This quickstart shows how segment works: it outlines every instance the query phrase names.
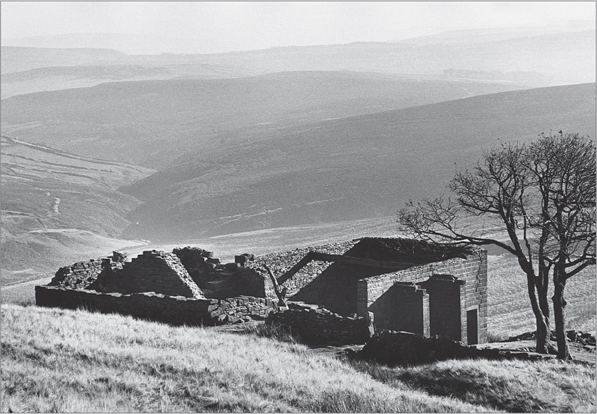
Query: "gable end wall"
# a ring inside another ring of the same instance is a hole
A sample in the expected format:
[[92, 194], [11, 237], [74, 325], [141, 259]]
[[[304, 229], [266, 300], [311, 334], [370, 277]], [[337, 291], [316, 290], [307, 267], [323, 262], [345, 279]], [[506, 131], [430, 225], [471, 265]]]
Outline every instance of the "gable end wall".
[[[397, 282], [411, 282], [418, 283], [426, 281], [434, 274], [445, 274], [454, 276], [464, 282], [464, 297], [461, 304], [463, 314], [466, 315], [465, 311], [475, 308], [478, 310], [478, 327], [479, 343], [487, 342], [487, 251], [480, 250], [468, 255], [465, 259], [459, 258], [412, 267], [407, 269], [359, 280], [357, 295], [357, 315], [367, 317], [367, 313], [374, 302]], [[463, 334], [462, 339], [466, 340], [466, 320], [463, 320], [462, 328]]]

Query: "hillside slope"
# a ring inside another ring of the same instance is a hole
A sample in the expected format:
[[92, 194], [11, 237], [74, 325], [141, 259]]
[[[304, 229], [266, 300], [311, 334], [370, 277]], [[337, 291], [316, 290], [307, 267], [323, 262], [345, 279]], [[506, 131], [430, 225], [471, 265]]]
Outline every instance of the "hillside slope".
[[100, 161], [11, 138], [2, 135], [1, 151], [2, 159], [2, 201], [2, 242], [1, 261], [3, 271], [46, 270], [82, 254], [124, 244], [114, 240], [129, 223], [124, 216], [140, 203], [132, 196], [118, 192], [117, 188], [150, 175], [154, 170], [120, 163]]
[[248, 136], [245, 127], [263, 133], [283, 127], [325, 120], [451, 100], [476, 95], [523, 88], [512, 83], [446, 80], [442, 79], [408, 78], [386, 75], [345, 72], [287, 72], [235, 79], [211, 79], [148, 81], [108, 83], [92, 87], [22, 95], [2, 100], [2, 128], [5, 133], [32, 142], [42, 142], [47, 145], [91, 157], [109, 159], [138, 164], [159, 169], [191, 149], [212, 149], [220, 147], [233, 147]]
[[25, 412], [133, 412], [436, 412], [593, 412], [595, 407], [595, 383], [594, 366], [552, 361], [532, 362], [521, 361], [451, 360], [421, 366], [405, 367], [389, 367], [381, 364], [353, 361], [334, 355], [331, 350], [311, 349], [279, 334], [286, 342], [276, 341], [276, 331], [242, 326], [231, 332], [199, 327], [173, 327], [115, 315], [103, 315], [81, 311], [2, 305], [2, 411]]
[[595, 83], [494, 94], [423, 106], [322, 122], [264, 133], [232, 148], [196, 151], [182, 157], [172, 166], [122, 190], [145, 202], [129, 215], [133, 225], [124, 233], [130, 236], [164, 240], [181, 240], [204, 234], [217, 234], [274, 227], [339, 221], [391, 215], [409, 199], [418, 199], [445, 191], [445, 186], [457, 167], [469, 166], [480, 156], [481, 151], [507, 141], [526, 141], [545, 131], [561, 129], [591, 135], [595, 130]]
[[119, 65], [94, 65], [56, 66], [37, 68], [21, 71], [1, 74], [1, 80], [2, 84], [1, 97], [3, 99], [13, 96], [31, 93], [93, 86], [109, 82], [152, 80], [162, 80], [182, 78], [197, 79], [209, 79], [230, 78], [259, 75], [262, 71], [220, 65], [198, 64], [165, 65], [149, 66], [124, 64]]

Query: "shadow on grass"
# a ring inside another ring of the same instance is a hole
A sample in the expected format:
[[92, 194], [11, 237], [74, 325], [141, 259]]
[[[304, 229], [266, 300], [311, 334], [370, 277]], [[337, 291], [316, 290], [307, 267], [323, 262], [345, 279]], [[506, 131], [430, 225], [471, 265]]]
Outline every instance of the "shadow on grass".
[[553, 382], [546, 387], [550, 374], [532, 366], [532, 362], [501, 368], [499, 361], [473, 360], [458, 361], [454, 360], [408, 367], [390, 367], [376, 363], [349, 358], [348, 363], [358, 371], [368, 374], [374, 379], [394, 387], [403, 389], [405, 386], [413, 390], [424, 391], [432, 395], [450, 397], [469, 403], [484, 406], [492, 410], [502, 410], [508, 412], [574, 412], [577, 405], [586, 404], [581, 401], [575, 401], [573, 396], [566, 398], [564, 379], [561, 384]]
[[281, 342], [293, 344], [301, 344], [302, 342], [300, 336], [296, 331], [292, 331], [291, 327], [284, 326], [276, 324], [267, 324], [263, 321], [255, 321], [253, 322], [220, 326], [210, 329], [231, 333], [243, 335], [254, 335], [260, 337], [272, 339]]

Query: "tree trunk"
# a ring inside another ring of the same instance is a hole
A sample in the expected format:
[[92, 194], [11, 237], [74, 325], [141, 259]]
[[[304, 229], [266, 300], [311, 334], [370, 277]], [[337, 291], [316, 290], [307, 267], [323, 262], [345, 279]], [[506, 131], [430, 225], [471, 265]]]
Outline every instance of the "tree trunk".
[[269, 275], [272, 282], [275, 293], [277, 296], [279, 300], [278, 302], [278, 306], [285, 307], [287, 307], [286, 298], [286, 289], [279, 286], [277, 279], [267, 264], [263, 263], [263, 267], [267, 272]]
[[536, 318], [536, 323], [537, 327], [536, 332], [536, 352], [543, 354], [547, 354], [551, 352], [553, 348], [551, 344], [550, 337], [550, 331], [549, 326], [546, 320], [535, 314]]
[[537, 292], [534, 274], [527, 273], [527, 285], [529, 298], [531, 302], [531, 306], [536, 319], [536, 352], [544, 354], [548, 354], [551, 346], [549, 339], [549, 318], [544, 315], [537, 299]]
[[544, 269], [543, 270], [540, 265], [539, 275], [535, 280], [536, 282], [538, 301], [542, 316], [542, 321], [537, 324], [537, 345], [536, 343], [537, 352], [544, 353], [556, 353], [556, 348], [551, 344], [550, 315], [549, 301], [547, 293], [548, 293], [547, 288], [549, 280], [548, 275], [548, 270]]
[[552, 300], [553, 299], [555, 327], [557, 343], [557, 355], [558, 359], [567, 361], [572, 359], [568, 345], [568, 341], [565, 330], [565, 312], [566, 302], [564, 298], [564, 291], [566, 282], [563, 275], [556, 268], [554, 271], [554, 294]]

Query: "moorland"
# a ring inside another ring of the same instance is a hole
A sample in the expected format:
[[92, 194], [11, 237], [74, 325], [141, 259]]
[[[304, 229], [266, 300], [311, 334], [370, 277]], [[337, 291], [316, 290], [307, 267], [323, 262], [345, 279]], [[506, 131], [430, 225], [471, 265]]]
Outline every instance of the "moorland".
[[[541, 132], [564, 130], [592, 136], [595, 130], [595, 30], [554, 29], [452, 32], [394, 42], [283, 48], [215, 54], [139, 54], [105, 48], [75, 47], [65, 39], [58, 49], [39, 43], [2, 46], [2, 182], [1, 288], [2, 311], [2, 411], [339, 411], [343, 412], [450, 411], [590, 411], [595, 409], [594, 363], [449, 361], [418, 367], [394, 368], [346, 359], [346, 351], [307, 348], [297, 339], [253, 324], [234, 329], [173, 327], [119, 316], [35, 308], [32, 286], [46, 282], [59, 267], [119, 250], [133, 255], [145, 249], [201, 246], [228, 260], [242, 252], [262, 254], [368, 236], [398, 237], [395, 213], [406, 201], [440, 194], [456, 170], [473, 164], [484, 151], [508, 141], [529, 142]], [[489, 332], [494, 342], [535, 329], [523, 279], [516, 261], [498, 249], [489, 250]], [[593, 267], [572, 278], [567, 288], [569, 329], [594, 332], [596, 291]]]

